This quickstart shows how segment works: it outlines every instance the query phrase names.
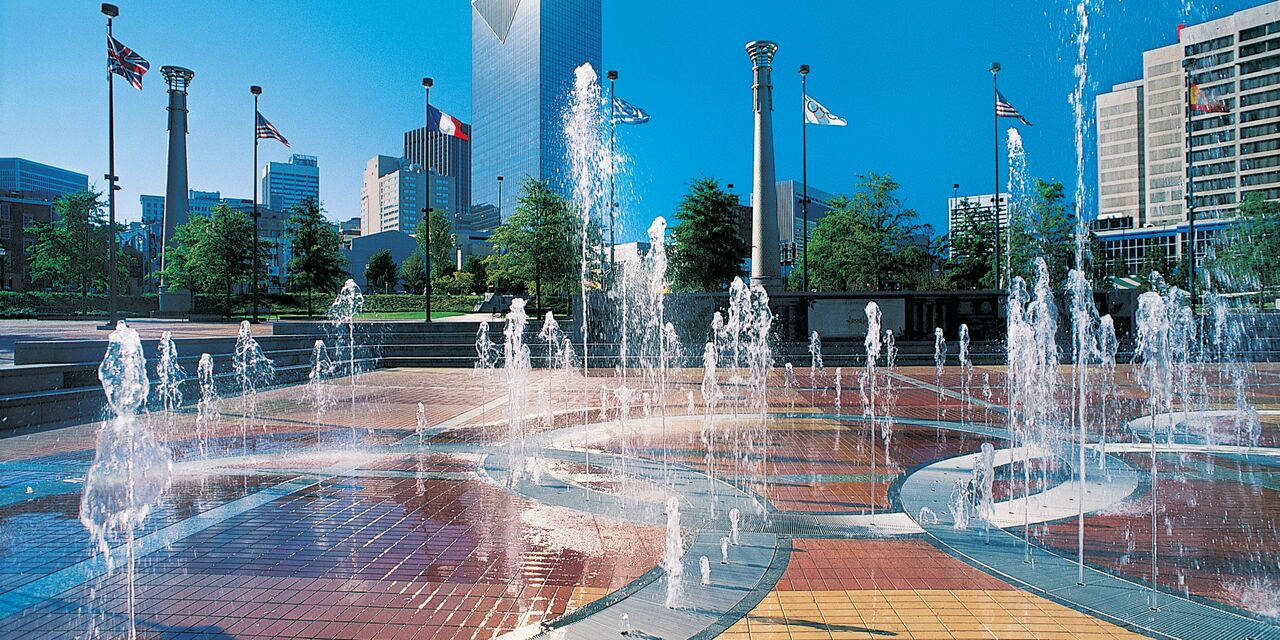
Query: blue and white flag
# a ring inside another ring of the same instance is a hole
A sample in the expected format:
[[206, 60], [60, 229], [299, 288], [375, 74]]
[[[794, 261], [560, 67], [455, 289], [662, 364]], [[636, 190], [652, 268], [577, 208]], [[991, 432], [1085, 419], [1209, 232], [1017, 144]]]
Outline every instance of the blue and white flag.
[[649, 114], [637, 107], [620, 99], [615, 97], [613, 100], [614, 114], [614, 122], [622, 124], [643, 124], [648, 122], [650, 118]]
[[846, 126], [847, 122], [842, 118], [836, 116], [812, 98], [806, 95], [804, 100], [805, 112], [805, 120], [807, 124], [827, 125], [838, 126]]

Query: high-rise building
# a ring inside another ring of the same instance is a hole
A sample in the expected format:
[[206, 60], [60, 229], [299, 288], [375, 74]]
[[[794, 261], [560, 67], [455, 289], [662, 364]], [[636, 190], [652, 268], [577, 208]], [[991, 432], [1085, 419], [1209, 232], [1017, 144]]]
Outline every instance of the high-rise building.
[[[361, 188], [360, 236], [394, 230], [413, 234], [425, 207], [450, 212], [455, 210], [454, 200], [457, 180], [451, 176], [440, 176], [402, 158], [379, 155], [368, 160]], [[454, 215], [450, 215], [451, 222], [455, 220]]]
[[0, 250], [0, 289], [23, 291], [31, 284], [27, 259], [37, 239], [31, 228], [37, 224], [50, 224], [52, 217], [52, 206], [50, 200], [44, 197], [31, 197], [37, 194], [23, 195], [19, 193], [0, 193]]
[[[1099, 214], [1094, 226], [1110, 261], [1121, 263], [1133, 274], [1143, 264], [1146, 251], [1160, 250], [1169, 261], [1181, 260], [1190, 230], [1186, 203], [1187, 157], [1191, 157], [1198, 260], [1202, 257], [1209, 240], [1234, 217], [1238, 204], [1251, 192], [1270, 200], [1280, 199], [1280, 51], [1280, 2], [1271, 2], [1210, 21], [1178, 29], [1176, 43], [1143, 52], [1143, 79], [1117, 85], [1098, 97], [1096, 108]], [[1225, 105], [1226, 112], [1192, 112], [1188, 140], [1187, 73], [1200, 90]]]
[[[955, 252], [956, 238], [967, 232], [969, 224], [987, 225], [991, 224], [995, 216], [996, 201], [992, 194], [948, 197], [948, 237], [951, 241], [950, 258], [960, 257]], [[1000, 207], [999, 212], [999, 226], [1001, 238], [1008, 238], [1009, 210], [1010, 196], [1007, 192], [998, 194]], [[1003, 253], [1006, 248], [1002, 246]]]
[[21, 158], [3, 156], [0, 160], [0, 193], [9, 193], [16, 192], [25, 198], [50, 201], [65, 194], [88, 189], [88, 176], [75, 172]]
[[286, 212], [308, 199], [313, 199], [319, 203], [319, 171], [317, 157], [308, 155], [293, 154], [287, 163], [271, 162], [262, 168], [260, 205], [277, 211]]
[[141, 214], [141, 219], [143, 223], [149, 226], [161, 225], [163, 221], [164, 203], [164, 196], [144, 194], [140, 196]]
[[219, 204], [223, 204], [223, 199], [219, 191], [203, 191], [188, 189], [188, 214], [207, 217], [212, 215], [213, 209]]
[[817, 226], [817, 222], [822, 219], [831, 208], [827, 203], [835, 196], [810, 185], [808, 189], [808, 238], [805, 234], [804, 213], [804, 183], [794, 180], [783, 180], [776, 183], [778, 221], [782, 248], [781, 262], [784, 267], [783, 276], [787, 275], [792, 267], [798, 267], [801, 263], [805, 245]]
[[499, 175], [505, 178], [501, 208], [504, 213], [512, 210], [525, 176], [546, 180], [563, 195], [568, 195], [569, 174], [560, 123], [574, 82], [574, 69], [588, 62], [602, 75], [602, 0], [472, 0], [472, 105], [473, 127], [471, 201], [477, 204], [497, 204]]
[[[471, 141], [435, 132], [427, 132], [425, 126], [404, 133], [404, 158], [413, 164], [417, 164], [438, 175], [454, 179], [453, 209], [449, 213], [451, 218], [464, 219], [469, 217], [471, 206]], [[470, 138], [471, 126], [464, 123], [461, 130]]]

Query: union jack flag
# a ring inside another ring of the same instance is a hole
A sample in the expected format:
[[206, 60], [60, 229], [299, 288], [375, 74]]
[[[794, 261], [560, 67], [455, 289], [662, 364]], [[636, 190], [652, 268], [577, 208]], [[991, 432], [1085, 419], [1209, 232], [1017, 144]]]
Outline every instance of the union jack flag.
[[1017, 118], [1024, 124], [1031, 126], [1031, 123], [1026, 120], [1016, 109], [1012, 104], [1008, 101], [997, 90], [995, 107], [997, 117], [1006, 117]]
[[119, 42], [109, 35], [107, 56], [109, 72], [120, 75], [127, 79], [134, 88], [142, 90], [142, 77], [149, 69], [149, 62], [136, 53]]
[[279, 132], [277, 128], [273, 125], [258, 112], [256, 115], [256, 138], [261, 139], [275, 139], [279, 141], [287, 147], [290, 146], [286, 138]]

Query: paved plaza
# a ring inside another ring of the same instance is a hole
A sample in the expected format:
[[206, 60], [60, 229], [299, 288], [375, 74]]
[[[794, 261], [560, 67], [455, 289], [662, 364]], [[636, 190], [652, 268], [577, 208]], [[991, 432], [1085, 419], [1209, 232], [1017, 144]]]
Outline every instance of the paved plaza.
[[[1273, 413], [1280, 391], [1276, 371], [1261, 367], [1249, 395], [1264, 420], [1259, 447], [1169, 442], [1159, 454], [1158, 555], [1159, 610], [1133, 604], [1147, 602], [1151, 545], [1150, 447], [1127, 422], [1142, 415], [1146, 397], [1121, 366], [1114, 394], [1090, 397], [1097, 412], [1107, 400], [1110, 444], [1092, 426], [1086, 524], [1087, 585], [1076, 586], [1076, 484], [1065, 464], [1039, 464], [1031, 496], [1025, 494], [1017, 445], [1009, 441], [1002, 369], [901, 368], [891, 376], [895, 399], [888, 416], [863, 417], [855, 373], [847, 370], [838, 400], [831, 371], [796, 370], [797, 389], [776, 368], [769, 383], [768, 430], [726, 384], [726, 402], [707, 417], [701, 392], [702, 370], [677, 370], [668, 381], [665, 406], [655, 397], [633, 403], [623, 417], [614, 371], [533, 370], [519, 438], [512, 438], [503, 370], [381, 369], [328, 382], [336, 402], [318, 414], [299, 385], [260, 392], [253, 407], [232, 394], [220, 401], [218, 419], [197, 436], [194, 409], [143, 418], [174, 449], [173, 484], [137, 533], [136, 618], [140, 638], [732, 638], [737, 639], [1279, 637], [1280, 435]], [[96, 422], [0, 440], [0, 638], [118, 637], [126, 633], [128, 580], [118, 540], [107, 558], [92, 544], [78, 516], [85, 471], [94, 458]], [[957, 530], [945, 505], [956, 478], [967, 478], [984, 442], [998, 453], [991, 531], [976, 519]], [[665, 607], [666, 498], [679, 497], [684, 594], [674, 609]], [[741, 516], [740, 539], [721, 556], [733, 508]], [[1229, 389], [1205, 389], [1215, 401], [1228, 402]], [[709, 584], [700, 584], [701, 557], [708, 557]]]

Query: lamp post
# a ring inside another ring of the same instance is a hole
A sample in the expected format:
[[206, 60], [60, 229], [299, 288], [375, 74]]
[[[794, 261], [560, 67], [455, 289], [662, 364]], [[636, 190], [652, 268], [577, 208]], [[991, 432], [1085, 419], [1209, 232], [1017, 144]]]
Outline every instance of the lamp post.
[[253, 165], [253, 209], [252, 214], [253, 232], [251, 294], [252, 300], [252, 323], [259, 323], [258, 308], [258, 285], [259, 275], [258, 252], [259, 237], [258, 184], [257, 176], [258, 150], [257, 118], [259, 102], [259, 97], [262, 92], [261, 86], [253, 85], [249, 89], [254, 98], [254, 142]]
[[[113, 330], [117, 322], [118, 311], [116, 290], [118, 277], [117, 254], [116, 210], [115, 205], [118, 178], [115, 173], [114, 132], [114, 90], [113, 73], [109, 65], [107, 70], [108, 88], [108, 112], [109, 164], [108, 173], [104, 176], [108, 183], [109, 233], [108, 288], [109, 293], [107, 322], [101, 329]], [[107, 18], [107, 29], [109, 38], [113, 37], [113, 19], [120, 14], [117, 5], [102, 2], [101, 11]]]
[[1001, 244], [1000, 235], [999, 158], [999, 154], [998, 113], [994, 105], [999, 101], [998, 94], [997, 77], [1002, 65], [998, 62], [993, 62], [989, 70], [993, 79], [993, 100], [992, 104], [993, 122], [993, 139], [994, 161], [993, 177], [994, 181], [993, 200], [993, 215], [995, 236], [993, 257], [994, 263], [995, 283], [997, 288], [1003, 288], [1003, 280], [1000, 268]]
[[1194, 188], [1192, 164], [1193, 160], [1192, 127], [1193, 108], [1191, 102], [1192, 73], [1195, 67], [1195, 60], [1188, 58], [1183, 61], [1185, 79], [1186, 141], [1186, 175], [1185, 179], [1186, 187], [1185, 192], [1189, 242], [1189, 255], [1188, 262], [1189, 268], [1187, 284], [1191, 308], [1194, 312], [1196, 301], [1196, 238]]
[[498, 190], [497, 215], [497, 226], [502, 226], [502, 198], [504, 177], [500, 175], [497, 176]]
[[801, 64], [799, 70], [802, 80], [802, 186], [803, 190], [802, 207], [802, 233], [803, 237], [802, 270], [802, 290], [808, 293], [809, 287], [807, 254], [808, 236], [808, 206], [809, 200], [807, 194], [807, 78], [810, 68], [808, 64]]
[[619, 73], [615, 70], [609, 70], [606, 75], [610, 82], [610, 173], [610, 194], [609, 207], [610, 237], [609, 278], [611, 288], [614, 280], [616, 265], [616, 206], [615, 183], [615, 170], [613, 166], [616, 156], [615, 148], [616, 132], [616, 118], [615, 84]]
[[[424, 228], [425, 237], [424, 242], [424, 261], [426, 266], [425, 307], [425, 315], [424, 322], [432, 323], [432, 271], [431, 248], [431, 208], [428, 204], [423, 210], [425, 223]], [[424, 101], [425, 121], [424, 134], [429, 134], [431, 123], [429, 94], [434, 80], [429, 77], [422, 77], [421, 82], [424, 92]]]

